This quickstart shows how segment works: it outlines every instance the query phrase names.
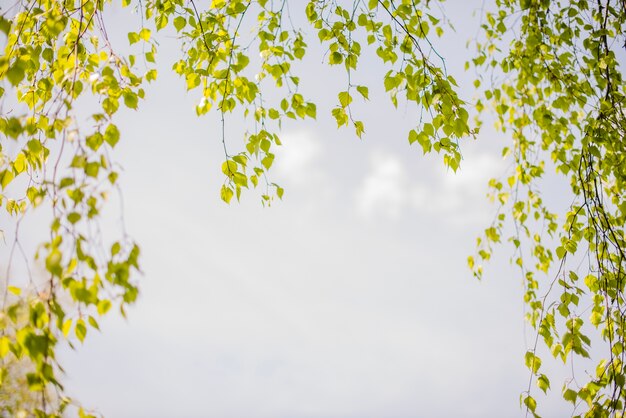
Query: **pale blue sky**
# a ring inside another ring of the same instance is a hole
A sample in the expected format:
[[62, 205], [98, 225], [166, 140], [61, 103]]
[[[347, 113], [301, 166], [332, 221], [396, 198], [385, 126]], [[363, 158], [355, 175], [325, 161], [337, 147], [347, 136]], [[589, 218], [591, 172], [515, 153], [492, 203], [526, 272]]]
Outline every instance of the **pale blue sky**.
[[[371, 102], [356, 108], [367, 125], [365, 140], [357, 140], [349, 129], [337, 130], [329, 112], [346, 75], [321, 65], [316, 37], [310, 38], [311, 55], [300, 70], [305, 93], [316, 94], [318, 121], [285, 124], [272, 179], [286, 188], [285, 200], [263, 209], [256, 192], [246, 192], [241, 203], [227, 206], [218, 199], [223, 156], [216, 117], [195, 118], [193, 97], [185, 94], [184, 82], [168, 72], [177, 50], [175, 38], [161, 35], [160, 75], [137, 112], [126, 111], [117, 118], [124, 137], [114, 152], [124, 169], [121, 177], [127, 230], [141, 244], [143, 273], [139, 302], [128, 311], [128, 321], [112, 315], [102, 323], [102, 333], [91, 333], [80, 350], [61, 353], [69, 393], [108, 417], [520, 417], [519, 394], [526, 389], [529, 375], [522, 362], [525, 348], [521, 278], [508, 264], [508, 249], [500, 250], [481, 284], [472, 278], [465, 259], [474, 251], [475, 238], [493, 217], [495, 209], [485, 198], [488, 177], [501, 175], [507, 167], [497, 152], [505, 140], [486, 129], [478, 141], [463, 143], [464, 164], [458, 175], [446, 170], [437, 155], [423, 157], [420, 148], [409, 146], [405, 135], [415, 123], [416, 109], [409, 106], [394, 110], [382, 90], [380, 66], [364, 59], [359, 77], [370, 82]], [[478, 20], [471, 15], [483, 2], [452, 0], [444, 5], [458, 32], [437, 43], [451, 71], [462, 85], [470, 85], [473, 75], [462, 73], [466, 40], [475, 34]], [[534, 387], [545, 417], [570, 414], [567, 406], [543, 398]], [[114, 196], [104, 230], [117, 228], [117, 200]], [[126, 12], [115, 11], [108, 32], [122, 31]], [[234, 149], [240, 145], [236, 118], [226, 120]], [[558, 398], [561, 380], [552, 382]], [[468, 100], [472, 89], [462, 90]]]

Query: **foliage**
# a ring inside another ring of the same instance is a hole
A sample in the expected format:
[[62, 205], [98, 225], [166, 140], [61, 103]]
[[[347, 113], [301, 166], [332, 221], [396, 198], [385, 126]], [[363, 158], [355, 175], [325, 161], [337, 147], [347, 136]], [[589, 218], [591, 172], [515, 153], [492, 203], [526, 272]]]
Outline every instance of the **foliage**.
[[[626, 326], [624, 291], [626, 275], [626, 244], [624, 232], [626, 217], [625, 183], [626, 179], [626, 118], [624, 114], [626, 89], [617, 56], [625, 50], [626, 3], [610, 1], [528, 1], [497, 1], [498, 13], [486, 14], [485, 38], [474, 61], [476, 67], [498, 69], [503, 74], [502, 81], [485, 90], [484, 100], [496, 110], [501, 131], [509, 132], [514, 142], [502, 152], [513, 155], [514, 168], [508, 179], [490, 182], [494, 197], [506, 208], [480, 242], [480, 258], [488, 259], [491, 254], [490, 245], [501, 242], [506, 214], [513, 220], [516, 231], [507, 238], [516, 247], [516, 261], [523, 274], [526, 290], [524, 299], [529, 309], [527, 319], [543, 340], [553, 356], [565, 362], [590, 357], [591, 343], [595, 341], [595, 374], [574, 377], [562, 387], [563, 398], [574, 405], [573, 416], [583, 412], [587, 416], [622, 416], [626, 408], [624, 349]], [[541, 179], [548, 166], [569, 180], [573, 201], [565, 214], [553, 212], [542, 198]], [[550, 388], [550, 379], [543, 374], [536, 341], [526, 355], [526, 362], [539, 388], [545, 392]], [[529, 387], [522, 399], [531, 412], [536, 413], [536, 404]], [[512, 26], [517, 32], [510, 42], [504, 42]], [[477, 276], [481, 274], [480, 267], [474, 266]]]
[[[615, 51], [622, 47], [626, 5], [613, 1], [496, 0], [495, 11], [486, 13], [472, 66], [478, 68], [475, 87], [484, 96], [475, 103], [464, 102], [457, 94], [457, 82], [446, 72], [445, 61], [432, 43], [449, 26], [437, 12], [439, 2], [402, 0], [312, 0], [300, 4], [318, 39], [327, 50], [324, 61], [345, 71], [346, 88], [337, 93], [337, 102], [331, 113], [339, 126], [351, 127], [360, 138], [367, 126], [352, 113], [351, 103], [369, 98], [369, 86], [352, 83], [363, 49], [373, 50], [387, 69], [381, 79], [394, 107], [401, 100], [414, 105], [420, 116], [406, 137], [425, 153], [437, 151], [447, 166], [456, 171], [462, 161], [458, 139], [479, 134], [470, 124], [470, 108], [478, 126], [494, 111], [499, 125], [513, 140], [502, 152], [515, 161], [509, 178], [491, 181], [493, 196], [502, 206], [501, 213], [479, 241], [478, 260], [471, 256], [469, 263], [479, 278], [483, 270], [477, 261], [490, 259], [493, 245], [505, 240], [507, 215], [516, 229], [508, 239], [514, 245], [526, 285], [528, 320], [558, 359], [589, 355], [591, 325], [599, 330], [598, 344], [606, 344], [606, 359], [596, 359], [598, 374], [565, 387], [562, 395], [588, 416], [608, 416], [626, 409], [624, 361], [624, 179], [626, 168], [624, 148], [624, 85]], [[221, 115], [224, 152], [222, 198], [227, 203], [247, 189], [259, 188], [264, 204], [283, 196], [283, 189], [268, 179], [282, 120], [316, 118], [317, 104], [299, 92], [300, 80], [293, 67], [307, 55], [307, 33], [293, 25], [287, 0], [213, 0], [208, 4], [187, 0], [121, 0], [125, 9], [138, 11], [142, 21], [127, 36], [129, 48], [114, 47], [107, 34], [107, 9], [118, 6], [106, 0], [24, 0], [1, 12], [0, 29], [6, 36], [4, 53], [0, 58], [2, 110], [0, 117], [0, 203], [14, 220], [16, 232], [10, 251], [23, 252], [18, 239], [19, 223], [37, 206], [51, 212], [50, 237], [34, 256], [46, 267], [44, 280], [27, 279], [7, 283], [2, 307], [7, 319], [0, 345], [1, 357], [30, 362], [29, 388], [42, 393], [36, 414], [53, 417], [62, 412], [47, 400], [50, 387], [63, 393], [55, 351], [61, 341], [82, 342], [91, 328], [98, 328], [98, 317], [135, 301], [138, 293], [134, 272], [139, 269], [139, 248], [122, 228], [118, 240], [104, 240], [97, 226], [109, 192], [117, 190], [118, 172], [112, 153], [121, 136], [114, 117], [122, 107], [137, 110], [148, 83], [156, 79], [157, 31], [176, 33], [183, 52], [172, 68], [200, 98], [195, 110], [199, 116], [214, 111]], [[570, 181], [574, 201], [562, 220], [543, 203], [540, 180], [551, 165]], [[244, 148], [233, 153], [225, 135], [225, 116], [236, 111], [248, 119]], [[532, 378], [544, 392], [551, 387], [535, 344], [525, 357]], [[28, 323], [18, 321], [19, 297], [10, 299], [9, 291], [19, 295], [23, 287], [35, 288], [39, 296], [28, 303]], [[539, 412], [529, 387], [522, 400], [529, 412]], [[553, 264], [559, 272], [550, 280]]]
[[0, 319], [4, 334], [0, 343], [2, 371], [2, 384], [0, 388], [0, 415], [27, 418], [41, 403], [44, 392], [46, 402], [51, 404], [50, 408], [60, 408], [61, 404], [57, 395], [50, 387], [46, 392], [38, 391], [30, 391], [28, 378], [35, 372], [32, 362], [25, 355], [21, 359], [14, 356], [7, 355], [10, 340], [17, 338], [16, 331], [28, 327], [30, 306], [31, 303], [38, 303], [37, 299], [31, 295], [26, 297], [22, 297], [13, 304], [12, 314], [17, 318], [14, 325], [4, 314]]

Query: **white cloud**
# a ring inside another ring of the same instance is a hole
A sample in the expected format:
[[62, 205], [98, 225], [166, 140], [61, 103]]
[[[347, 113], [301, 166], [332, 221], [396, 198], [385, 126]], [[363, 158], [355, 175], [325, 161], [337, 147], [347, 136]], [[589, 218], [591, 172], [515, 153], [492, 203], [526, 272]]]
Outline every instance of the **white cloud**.
[[501, 175], [503, 165], [502, 161], [491, 154], [466, 152], [460, 168], [456, 173], [441, 166], [430, 167], [436, 175], [429, 183], [422, 182], [413, 186], [411, 192], [411, 204], [413, 209], [421, 213], [437, 216], [441, 216], [449, 223], [454, 225], [483, 224], [489, 221], [492, 214], [490, 203], [485, 199], [488, 179]]
[[309, 131], [297, 131], [295, 132], [287, 133], [281, 136], [282, 145], [277, 151], [276, 165], [276, 170], [280, 177], [295, 184], [299, 184], [309, 182], [313, 179], [314, 174], [313, 165], [321, 154], [322, 148], [320, 141], [317, 141]]
[[400, 214], [407, 201], [407, 180], [406, 171], [401, 161], [395, 156], [389, 154], [371, 153], [371, 170], [356, 193], [357, 212], [366, 218], [378, 213], [391, 218], [397, 218]]
[[490, 154], [466, 152], [460, 168], [456, 173], [444, 167], [441, 162], [431, 159], [424, 159], [422, 165], [409, 173], [401, 159], [393, 154], [371, 152], [370, 172], [365, 177], [355, 196], [356, 211], [364, 217], [369, 218], [380, 214], [391, 218], [397, 218], [405, 211], [411, 210], [427, 215], [445, 216], [447, 221], [464, 223], [482, 221], [489, 212], [485, 210], [485, 196], [488, 179], [499, 175], [502, 170], [502, 161]]
[[489, 179], [499, 174], [503, 167], [503, 161], [492, 154], [481, 153], [481, 154], [466, 153], [462, 161], [460, 169], [455, 173], [451, 171], [447, 172], [444, 178], [444, 186], [448, 189], [462, 190], [474, 192], [484, 189], [485, 185]]

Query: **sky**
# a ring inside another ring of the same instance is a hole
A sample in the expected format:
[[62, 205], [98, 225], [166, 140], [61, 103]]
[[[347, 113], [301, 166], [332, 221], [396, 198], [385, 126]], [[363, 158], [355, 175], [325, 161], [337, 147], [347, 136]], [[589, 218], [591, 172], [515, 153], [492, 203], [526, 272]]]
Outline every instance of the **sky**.
[[[194, 96], [185, 93], [184, 82], [168, 71], [178, 51], [172, 35], [160, 37], [159, 78], [149, 89], [139, 111], [120, 114], [118, 121], [123, 137], [115, 150], [115, 158], [124, 168], [120, 176], [126, 229], [142, 246], [140, 300], [128, 310], [127, 320], [113, 314], [101, 322], [101, 332], [91, 332], [83, 345], [60, 352], [68, 393], [107, 417], [399, 417], [522, 417], [519, 400], [530, 379], [522, 360], [531, 334], [524, 324], [523, 286], [517, 271], [509, 265], [509, 249], [501, 248], [481, 283], [473, 278], [465, 259], [474, 252], [476, 238], [491, 221], [497, 209], [486, 200], [488, 178], [502, 175], [507, 168], [498, 151], [507, 140], [487, 128], [477, 141], [464, 141], [462, 169], [456, 174], [446, 169], [437, 155], [423, 156], [420, 147], [410, 147], [405, 135], [415, 123], [416, 109], [401, 106], [394, 110], [381, 87], [381, 66], [365, 58], [359, 77], [370, 83], [370, 102], [357, 108], [366, 124], [365, 138], [359, 141], [350, 130], [338, 129], [329, 113], [346, 76], [321, 64], [316, 37], [311, 39], [312, 57], [299, 69], [305, 93], [317, 95], [318, 120], [284, 124], [272, 179], [286, 189], [284, 200], [263, 208], [257, 192], [245, 192], [241, 202], [228, 206], [219, 200], [223, 154], [216, 117], [196, 118]], [[471, 15], [483, 2], [451, 0], [444, 5], [458, 32], [438, 42], [450, 71], [462, 85], [470, 85], [473, 75], [462, 72], [464, 57], [471, 56], [464, 42], [476, 33], [479, 17]], [[534, 389], [544, 416], [564, 416], [570, 409]], [[119, 199], [114, 195], [102, 226], [113, 231], [119, 227]], [[228, 140], [238, 147], [238, 120], [227, 119]], [[125, 11], [113, 10], [111, 22], [126, 22]], [[553, 384], [558, 398], [561, 382]]]

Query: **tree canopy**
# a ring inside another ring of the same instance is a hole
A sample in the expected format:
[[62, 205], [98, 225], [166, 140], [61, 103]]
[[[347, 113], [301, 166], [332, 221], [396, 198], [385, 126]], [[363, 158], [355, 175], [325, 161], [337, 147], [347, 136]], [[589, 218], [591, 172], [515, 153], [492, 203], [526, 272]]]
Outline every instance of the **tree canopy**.
[[[490, 181], [491, 197], [501, 210], [478, 241], [476, 254], [467, 263], [479, 279], [496, 246], [511, 248], [525, 285], [524, 300], [528, 308], [527, 318], [537, 337], [524, 357], [531, 379], [520, 400], [528, 413], [541, 414], [532, 391], [561, 390], [564, 400], [572, 403], [572, 416], [622, 416], [626, 408], [625, 332], [626, 221], [626, 118], [624, 114], [626, 87], [622, 75], [626, 46], [626, 3], [621, 0], [497, 0], [483, 10], [478, 35], [467, 44], [476, 51], [466, 70], [474, 70], [476, 99], [460, 98], [458, 82], [446, 70], [446, 51], [437, 48], [437, 39], [457, 22], [449, 22], [436, 0], [312, 0], [300, 3], [274, 0], [143, 0], [121, 0], [125, 10], [138, 12], [137, 27], [121, 29], [108, 20], [107, 9], [120, 6], [107, 0], [21, 0], [0, 10], [0, 29], [4, 34], [4, 52], [0, 59], [0, 203], [15, 229], [6, 247], [11, 259], [24, 252], [19, 241], [19, 226], [34, 209], [50, 212], [49, 237], [35, 254], [21, 254], [45, 265], [45, 278], [12, 277], [9, 263], [3, 291], [0, 377], [4, 386], [24, 377], [31, 391], [39, 392], [40, 403], [28, 406], [36, 416], [58, 416], [69, 407], [81, 408], [63, 393], [62, 369], [54, 353], [61, 342], [81, 343], [103, 314], [135, 302], [139, 290], [135, 272], [140, 269], [140, 246], [122, 229], [117, 240], [104, 240], [97, 227], [110, 192], [118, 187], [119, 170], [115, 160], [115, 144], [126, 139], [116, 124], [116, 115], [124, 109], [139, 109], [151, 82], [157, 78], [158, 32], [175, 33], [182, 50], [172, 69], [198, 97], [197, 115], [215, 112], [221, 117], [224, 154], [221, 199], [228, 203], [248, 189], [257, 189], [265, 205], [283, 197], [284, 189], [270, 179], [282, 120], [316, 118], [316, 98], [303, 96], [295, 63], [309, 58], [308, 44], [319, 41], [325, 50], [323, 61], [344, 71], [347, 79], [331, 112], [339, 128], [348, 127], [360, 138], [368, 127], [351, 108], [354, 101], [369, 99], [369, 86], [353, 83], [364, 51], [373, 51], [387, 70], [378, 76], [394, 107], [401, 103], [417, 108], [419, 117], [405, 137], [423, 153], [437, 152], [450, 170], [462, 169], [462, 149], [465, 138], [481, 139], [480, 125], [493, 120], [508, 141], [501, 154], [512, 162], [508, 176]], [[592, 357], [596, 373], [570, 380], [556, 387], [542, 368], [541, 343], [557, 362]], [[568, 181], [573, 199], [566, 212], [556, 211], [544, 202], [541, 178], [550, 169]], [[224, 131], [226, 114], [239, 113], [247, 120], [244, 146], [240, 149], [228, 141]], [[128, 45], [114, 45], [107, 34], [113, 30], [127, 32]], [[304, 9], [310, 27], [296, 27], [290, 15]], [[20, 378], [12, 365], [17, 361], [30, 363]]]

